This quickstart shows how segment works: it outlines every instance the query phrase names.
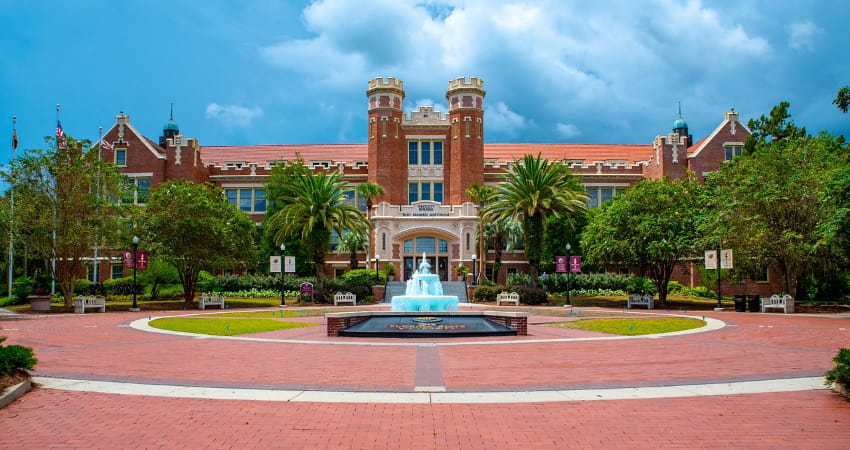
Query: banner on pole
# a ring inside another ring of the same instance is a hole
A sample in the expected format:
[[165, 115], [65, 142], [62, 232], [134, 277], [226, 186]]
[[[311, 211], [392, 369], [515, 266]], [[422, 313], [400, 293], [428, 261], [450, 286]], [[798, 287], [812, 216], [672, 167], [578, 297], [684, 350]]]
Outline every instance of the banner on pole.
[[270, 272], [273, 273], [277, 273], [281, 272], [281, 258], [280, 256], [276, 256], [272, 255], [274, 256], [270, 256]]
[[725, 249], [720, 251], [720, 265], [721, 269], [733, 269], [733, 253], [731, 249]]
[[717, 261], [717, 250], [706, 250], [705, 253], [705, 269], [710, 270], [714, 270], [718, 268]]
[[571, 256], [570, 259], [570, 272], [575, 273], [580, 273], [581, 271], [581, 256]]
[[567, 257], [562, 255], [563, 256], [556, 256], [556, 268], [555, 272], [558, 273], [563, 273], [567, 272]]
[[295, 258], [294, 256], [285, 256], [284, 259], [284, 263], [285, 273], [295, 273], [296, 269]]

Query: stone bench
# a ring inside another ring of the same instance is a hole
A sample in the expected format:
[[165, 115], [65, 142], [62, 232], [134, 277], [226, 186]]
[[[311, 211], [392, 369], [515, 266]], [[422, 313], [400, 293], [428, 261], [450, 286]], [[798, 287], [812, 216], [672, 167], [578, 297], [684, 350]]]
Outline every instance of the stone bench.
[[651, 295], [645, 293], [642, 297], [640, 294], [633, 294], [628, 296], [627, 303], [627, 309], [631, 309], [633, 305], [640, 305], [645, 306], [649, 309], [653, 309], [653, 299]]
[[496, 302], [497, 306], [501, 306], [502, 303], [513, 303], [515, 306], [519, 306], [520, 301], [518, 293], [514, 292], [503, 292], [498, 294], [496, 298]]
[[202, 295], [198, 301], [198, 309], [204, 310], [208, 306], [218, 306], [222, 309], [224, 309], [225, 305], [223, 296], [215, 295]]
[[350, 292], [339, 292], [334, 295], [334, 306], [338, 306], [340, 302], [341, 303], [350, 303], [355, 307], [357, 303], [356, 299], [356, 295]]
[[89, 296], [80, 296], [75, 299], [75, 305], [74, 312], [78, 314], [84, 314], [86, 309], [98, 309], [102, 312], [106, 312], [105, 299], [101, 297]]
[[785, 314], [794, 312], [794, 302], [792, 297], [787, 294], [781, 297], [775, 294], [770, 297], [761, 299], [762, 312], [766, 312], [767, 309], [781, 309]]

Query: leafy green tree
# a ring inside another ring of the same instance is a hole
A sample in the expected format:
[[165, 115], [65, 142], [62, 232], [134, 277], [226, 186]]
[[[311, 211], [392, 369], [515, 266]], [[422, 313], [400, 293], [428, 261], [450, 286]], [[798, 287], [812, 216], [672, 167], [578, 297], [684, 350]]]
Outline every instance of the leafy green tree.
[[515, 162], [505, 176], [505, 181], [499, 184], [489, 204], [484, 207], [483, 217], [488, 221], [494, 221], [506, 217], [513, 217], [521, 221], [523, 230], [526, 257], [530, 266], [531, 284], [536, 289], [543, 244], [545, 228], [549, 216], [561, 217], [568, 213], [587, 209], [587, 197], [580, 183], [567, 166], [559, 162], [550, 162], [539, 154], [537, 156], [529, 155], [524, 156], [521, 162]]
[[148, 248], [153, 255], [168, 262], [177, 268], [178, 276], [184, 290], [184, 299], [187, 304], [193, 301], [199, 273], [202, 269], [214, 269], [227, 268], [242, 264], [254, 257], [254, 246], [255, 224], [246, 214], [227, 201], [222, 191], [210, 184], [196, 184], [184, 179], [166, 181], [153, 189], [139, 221], [142, 248]]
[[673, 180], [644, 180], [591, 212], [582, 235], [582, 244], [585, 258], [592, 264], [623, 264], [639, 268], [641, 276], [651, 279], [656, 287], [662, 304], [666, 303], [669, 280], [675, 267], [687, 257], [694, 256], [697, 251], [695, 246], [698, 240], [697, 219], [703, 212], [704, 199], [703, 194], [704, 187], [691, 174], [688, 178]]
[[68, 138], [65, 145], [56, 145], [55, 139], [47, 137], [48, 149], [31, 149], [13, 160], [3, 176], [10, 189], [14, 191], [15, 204], [9, 222], [19, 249], [25, 246], [30, 255], [36, 255], [46, 262], [55, 259], [55, 264], [46, 264], [62, 292], [67, 307], [72, 305], [75, 281], [86, 274], [84, 261], [92, 257], [94, 244], [98, 241], [101, 247], [116, 243], [121, 227], [121, 219], [127, 209], [111, 200], [119, 197], [124, 187], [123, 178], [114, 164], [101, 160], [98, 156], [98, 149], [88, 142]]
[[475, 279], [480, 280], [485, 279], [487, 254], [486, 247], [487, 237], [485, 231], [485, 224], [483, 207], [493, 196], [496, 190], [491, 187], [484, 185], [480, 185], [473, 183], [470, 188], [465, 191], [470, 200], [478, 205], [479, 224], [477, 235], [477, 252], [481, 262], [478, 266], [478, 274], [475, 275]]
[[[310, 256], [315, 267], [318, 289], [324, 289], [325, 271], [324, 267], [327, 254], [330, 250], [332, 233], [336, 232], [340, 236], [346, 230], [356, 233], [366, 233], [370, 228], [370, 223], [357, 209], [345, 202], [345, 183], [340, 172], [312, 174], [299, 160], [278, 165], [272, 172], [279, 171], [284, 175], [271, 177], [270, 184], [278, 183], [271, 190], [278, 195], [274, 200], [282, 207], [268, 219], [268, 230], [272, 235], [276, 243], [297, 239]], [[287, 174], [299, 174], [294, 177]]]
[[840, 111], [847, 113], [850, 106], [850, 87], [846, 86], [839, 90], [835, 99], [833, 102]]
[[772, 108], [769, 118], [763, 115], [758, 119], [752, 119], [748, 121], [748, 126], [751, 131], [745, 142], [744, 153], [747, 154], [754, 152], [760, 144], [764, 144], [771, 141], [781, 140], [796, 137], [803, 137], [807, 135], [805, 128], [800, 128], [795, 125], [788, 110], [791, 105], [784, 101]]
[[716, 188], [718, 203], [714, 228], [721, 238], [730, 243], [732, 248], [759, 263], [768, 264], [778, 270], [783, 279], [784, 291], [797, 298], [802, 276], [813, 267], [834, 267], [837, 261], [832, 244], [846, 236], [847, 212], [848, 150], [842, 139], [823, 133], [817, 137], [793, 135], [779, 139], [759, 141], [753, 153], [736, 158], [706, 178], [706, 184]]

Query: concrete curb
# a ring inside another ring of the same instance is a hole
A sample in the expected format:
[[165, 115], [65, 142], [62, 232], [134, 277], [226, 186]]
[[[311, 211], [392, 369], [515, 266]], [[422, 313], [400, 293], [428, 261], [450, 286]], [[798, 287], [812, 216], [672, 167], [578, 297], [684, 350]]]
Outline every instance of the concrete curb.
[[32, 389], [32, 384], [31, 380], [26, 380], [11, 387], [6, 390], [0, 397], [0, 408], [2, 408], [13, 402], [21, 397]]

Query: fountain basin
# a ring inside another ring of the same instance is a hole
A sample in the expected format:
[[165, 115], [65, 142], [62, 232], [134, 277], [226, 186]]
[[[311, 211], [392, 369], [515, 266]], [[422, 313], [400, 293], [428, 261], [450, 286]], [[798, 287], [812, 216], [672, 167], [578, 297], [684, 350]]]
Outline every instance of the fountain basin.
[[455, 296], [433, 295], [403, 295], [401, 296], [394, 296], [391, 301], [392, 311], [411, 311], [415, 312], [432, 311], [458, 311], [459, 298]]
[[352, 311], [353, 312], [327, 313], [327, 336], [374, 337], [409, 337], [413, 338], [424, 337], [429, 338], [484, 336], [527, 335], [527, 312], [480, 311], [426, 312]]

